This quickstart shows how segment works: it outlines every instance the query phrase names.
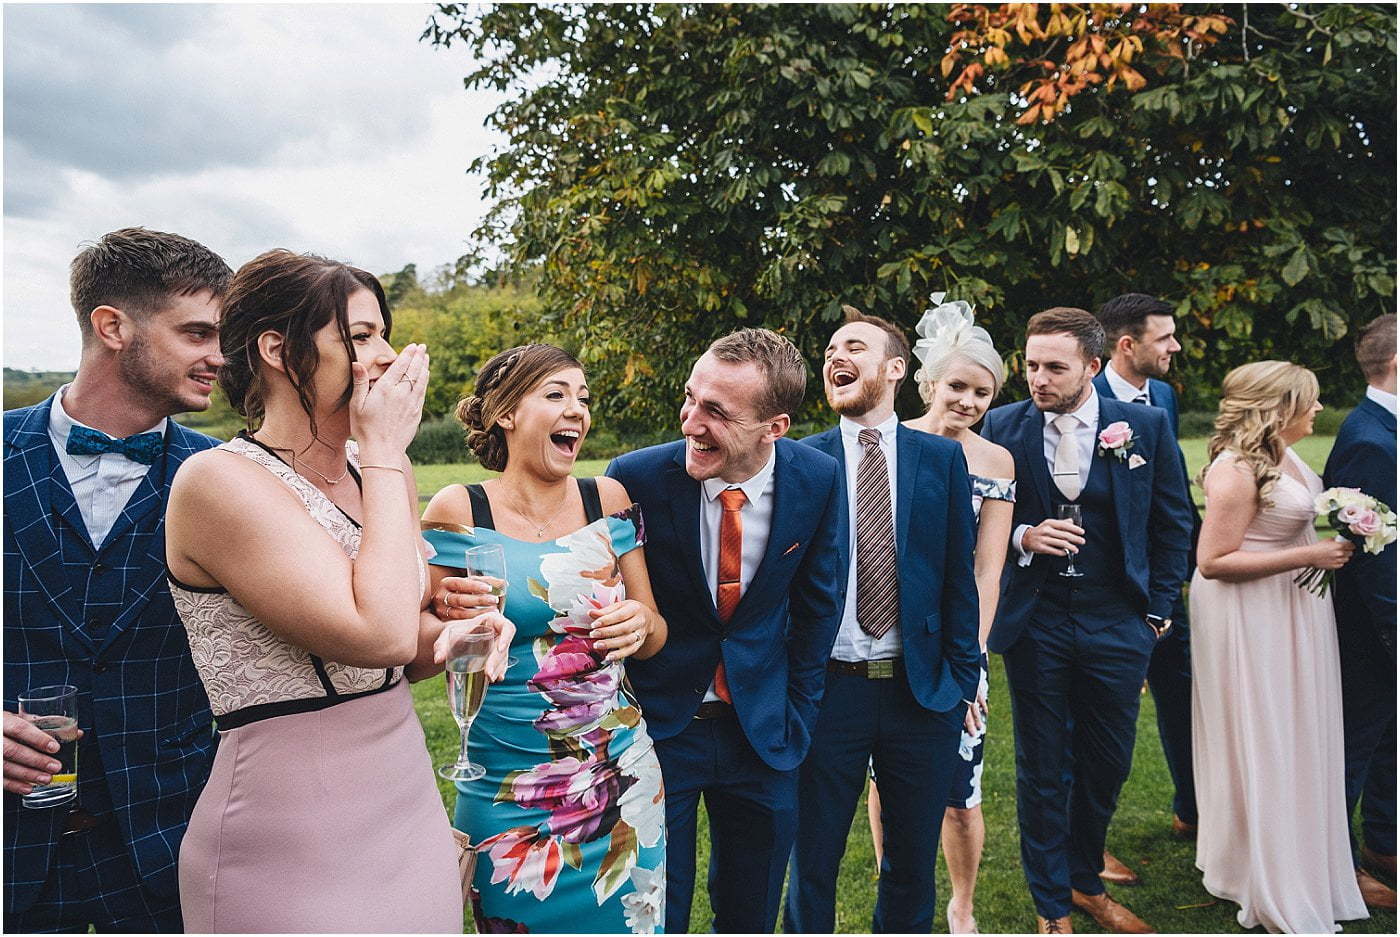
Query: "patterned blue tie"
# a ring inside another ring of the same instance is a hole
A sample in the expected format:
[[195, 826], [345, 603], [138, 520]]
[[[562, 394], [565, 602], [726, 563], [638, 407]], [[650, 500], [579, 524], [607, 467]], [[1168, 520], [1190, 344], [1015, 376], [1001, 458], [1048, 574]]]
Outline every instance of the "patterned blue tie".
[[118, 453], [136, 462], [147, 465], [153, 464], [159, 456], [163, 448], [163, 434], [158, 432], [147, 432], [118, 439], [81, 425], [75, 425], [71, 428], [66, 445], [66, 452], [75, 455], [100, 455], [106, 453]]

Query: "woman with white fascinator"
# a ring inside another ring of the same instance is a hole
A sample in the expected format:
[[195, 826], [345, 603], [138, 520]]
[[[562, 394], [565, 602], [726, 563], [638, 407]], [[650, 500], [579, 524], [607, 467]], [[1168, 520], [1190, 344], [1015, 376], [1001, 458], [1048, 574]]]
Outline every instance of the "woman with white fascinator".
[[[986, 330], [973, 324], [973, 307], [965, 301], [943, 302], [943, 293], [932, 295], [934, 306], [925, 313], [915, 330], [920, 337], [912, 349], [922, 365], [915, 375], [919, 391], [928, 408], [923, 416], [906, 422], [907, 427], [952, 439], [962, 445], [972, 481], [974, 512], [979, 520], [974, 566], [979, 603], [979, 640], [982, 650], [982, 670], [975, 710], [969, 712], [959, 752], [961, 757], [940, 833], [952, 885], [947, 914], [949, 933], [977, 933], [972, 901], [985, 835], [980, 802], [987, 687], [987, 642], [999, 596], [999, 583], [1010, 536], [1015, 487], [1013, 457], [1006, 449], [975, 434], [971, 428], [980, 421], [998, 395], [1005, 376], [1005, 367]], [[869, 800], [871, 825], [879, 867], [882, 845], [878, 792], [872, 777]]]

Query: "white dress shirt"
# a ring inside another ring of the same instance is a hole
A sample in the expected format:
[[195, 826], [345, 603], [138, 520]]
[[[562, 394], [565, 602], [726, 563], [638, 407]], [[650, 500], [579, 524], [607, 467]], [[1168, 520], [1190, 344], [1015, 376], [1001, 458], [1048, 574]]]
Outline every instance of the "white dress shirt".
[[1366, 397], [1382, 406], [1394, 417], [1397, 412], [1397, 398], [1395, 394], [1392, 394], [1372, 385], [1368, 385], [1366, 392]]
[[[866, 449], [859, 443], [859, 433], [867, 428], [843, 416], [838, 424], [843, 446], [848, 504], [848, 541], [850, 548], [847, 584], [843, 614], [831, 655], [835, 659], [850, 662], [886, 659], [902, 656], [901, 628], [899, 622], [878, 639], [863, 631], [857, 619], [857, 550], [856, 481], [858, 467]], [[897, 494], [897, 455], [896, 442], [899, 423], [897, 415], [892, 414], [885, 422], [873, 428], [881, 434], [880, 449], [885, 459], [889, 483], [891, 522], [896, 516]]]
[[[105, 453], [98, 455], [74, 455], [67, 452], [67, 441], [72, 426], [81, 424], [68, 415], [62, 404], [63, 397], [70, 385], [66, 384], [58, 390], [51, 409], [48, 430], [51, 440], [89, 534], [91, 544], [100, 548], [124, 508], [151, 467], [130, 459], [119, 453]], [[165, 433], [168, 420], [163, 418], [146, 432]]]
[[[702, 565], [712, 596], [717, 602], [720, 528], [723, 511], [719, 498], [720, 493], [729, 488], [740, 488], [748, 499], [740, 512], [742, 528], [742, 548], [740, 578], [741, 597], [745, 593], [763, 558], [767, 545], [773, 513], [773, 476], [776, 454], [775, 448], [765, 465], [745, 482], [734, 484], [717, 477], [703, 480], [700, 493], [701, 527], [700, 553]], [[712, 682], [704, 697], [705, 702], [719, 700]]]
[[1118, 400], [1128, 402], [1135, 402], [1139, 396], [1147, 395], [1147, 404], [1151, 405], [1150, 384], [1146, 379], [1141, 387], [1136, 387], [1114, 369], [1111, 362], [1105, 368], [1105, 377], [1114, 395]]
[[[1076, 419], [1074, 431], [1079, 451], [1080, 491], [1086, 487], [1092, 464], [1099, 420], [1099, 400], [1096, 392], [1090, 383], [1088, 396], [1072, 414]], [[1054, 421], [1063, 414], [1043, 411], [1044, 428], [1043, 433], [1043, 453], [1049, 470], [1053, 476], [1054, 456], [1062, 434]], [[1023, 547], [1024, 535], [1031, 525], [1021, 524], [1013, 534], [1013, 543], [1019, 555], [1018, 564], [1022, 566], [1029, 565], [1034, 555]], [[1052, 481], [1052, 497], [1055, 490]]]

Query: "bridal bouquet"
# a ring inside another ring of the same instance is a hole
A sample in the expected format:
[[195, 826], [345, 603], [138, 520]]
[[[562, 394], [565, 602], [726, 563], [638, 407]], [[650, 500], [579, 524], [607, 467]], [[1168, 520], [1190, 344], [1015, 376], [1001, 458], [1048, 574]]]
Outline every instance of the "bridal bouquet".
[[[1323, 520], [1341, 536], [1353, 541], [1370, 554], [1378, 554], [1397, 539], [1397, 516], [1388, 506], [1356, 488], [1335, 487], [1318, 494], [1313, 505], [1319, 520]], [[1295, 578], [1295, 583], [1319, 596], [1325, 596], [1333, 583], [1336, 571], [1311, 568], [1304, 571]]]

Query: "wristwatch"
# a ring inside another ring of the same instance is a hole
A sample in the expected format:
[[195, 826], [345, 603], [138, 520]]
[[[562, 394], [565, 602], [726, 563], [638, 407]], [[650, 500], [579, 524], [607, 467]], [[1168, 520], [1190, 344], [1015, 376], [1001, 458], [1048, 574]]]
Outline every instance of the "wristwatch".
[[1172, 619], [1152, 614], [1148, 614], [1145, 618], [1147, 624], [1152, 628], [1159, 638], [1166, 634], [1172, 626]]

